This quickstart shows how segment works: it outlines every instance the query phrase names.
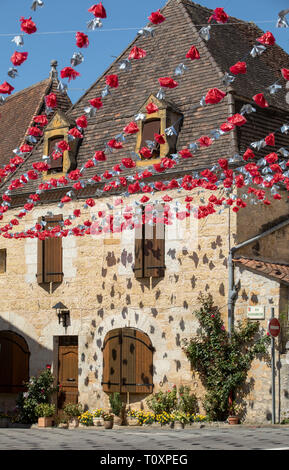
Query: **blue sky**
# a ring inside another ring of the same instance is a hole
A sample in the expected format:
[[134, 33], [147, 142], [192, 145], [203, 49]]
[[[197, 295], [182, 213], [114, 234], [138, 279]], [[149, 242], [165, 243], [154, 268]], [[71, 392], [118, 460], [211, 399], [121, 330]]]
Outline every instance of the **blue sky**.
[[[100, 0], [44, 0], [44, 6], [35, 12], [30, 9], [33, 0], [1, 0], [2, 7], [0, 41], [0, 57], [1, 69], [0, 84], [6, 80], [14, 86], [16, 91], [22, 89], [47, 77], [50, 69], [50, 61], [54, 59], [58, 60], [59, 69], [69, 65], [71, 56], [78, 49], [75, 45], [75, 31], [86, 32], [86, 23], [93, 17], [87, 10], [93, 4]], [[108, 18], [103, 21], [104, 25], [102, 29], [94, 32], [89, 32], [90, 44], [89, 48], [83, 50], [85, 57], [85, 62], [76, 68], [82, 76], [70, 84], [69, 95], [74, 103], [85, 91], [134, 38], [138, 30], [146, 24], [150, 13], [165, 5], [166, 0], [103, 0], [103, 4], [107, 10]], [[289, 0], [222, 0], [200, 0], [197, 2], [212, 9], [223, 6], [228, 14], [244, 20], [256, 22], [260, 28], [266, 31], [270, 30], [276, 38], [279, 45], [289, 53], [289, 28], [276, 29], [277, 16], [279, 11], [289, 7]], [[37, 25], [38, 33], [30, 36], [25, 35], [25, 44], [23, 48], [17, 48], [12, 41], [14, 35], [20, 33], [20, 24], [19, 20], [21, 16], [27, 17], [31, 16]], [[30, 53], [28, 59], [19, 69], [20, 76], [13, 80], [6, 75], [11, 64], [10, 57], [16, 49]], [[120, 31], [108, 31], [119, 27]], [[69, 33], [59, 33], [64, 31], [73, 31]]]

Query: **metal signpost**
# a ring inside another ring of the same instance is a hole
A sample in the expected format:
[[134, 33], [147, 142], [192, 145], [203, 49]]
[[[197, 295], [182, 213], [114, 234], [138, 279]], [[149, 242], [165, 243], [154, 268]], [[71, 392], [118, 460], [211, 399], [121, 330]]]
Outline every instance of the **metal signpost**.
[[274, 318], [274, 308], [272, 308], [271, 311], [271, 318], [269, 322], [268, 323], [268, 331], [271, 337], [271, 357], [272, 379], [272, 424], [276, 424], [275, 403], [275, 339], [279, 336], [281, 329], [280, 323], [279, 322], [277, 318]]

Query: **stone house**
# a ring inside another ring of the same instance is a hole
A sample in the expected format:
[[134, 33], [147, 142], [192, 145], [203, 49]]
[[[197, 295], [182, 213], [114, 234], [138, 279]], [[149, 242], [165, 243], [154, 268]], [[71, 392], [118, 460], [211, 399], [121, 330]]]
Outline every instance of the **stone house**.
[[[23, 378], [36, 374], [49, 363], [63, 389], [57, 400], [59, 409], [67, 402], [79, 401], [89, 408], [108, 406], [108, 392], [120, 391], [133, 407], [145, 406], [145, 399], [153, 392], [180, 384], [189, 385], [201, 400], [204, 389], [182, 350], [182, 340], [196, 334], [199, 325], [192, 314], [197, 307], [199, 292], [211, 293], [228, 327], [247, 317], [250, 307], [257, 307], [261, 325], [265, 331], [272, 307], [282, 322], [282, 334], [277, 343], [277, 408], [279, 418], [288, 412], [288, 378], [287, 349], [289, 265], [288, 237], [289, 223], [287, 197], [277, 202], [268, 191], [271, 206], [253, 203], [236, 213], [228, 208], [212, 213], [208, 218], [173, 217], [171, 225], [153, 224], [111, 233], [97, 223], [99, 212], [105, 213], [107, 222], [123, 197], [122, 216], [132, 207], [140, 218], [143, 214], [142, 192], [130, 193], [120, 183], [106, 192], [107, 186], [93, 177], [107, 173], [133, 152], [138, 155], [146, 140], [153, 140], [154, 133], [165, 134], [165, 142], [154, 148], [152, 160], [136, 159], [136, 168], [126, 169], [120, 175], [129, 183], [135, 182], [134, 175], [159, 164], [162, 157], [175, 154], [222, 124], [246, 104], [252, 104], [252, 97], [280, 78], [280, 69], [289, 65], [289, 56], [279, 47], [269, 48], [260, 56], [246, 58], [248, 71], [228, 86], [226, 98], [215, 106], [197, 106], [209, 88], [223, 87], [222, 81], [228, 69], [250, 51], [262, 33], [255, 25], [233, 18], [234, 23], [211, 28], [209, 42], [199, 36], [200, 27], [207, 23], [212, 11], [188, 0], [169, 0], [162, 11], [167, 20], [158, 26], [153, 37], [148, 34], [139, 35], [119, 57], [73, 106], [55, 110], [42, 137], [17, 171], [2, 184], [2, 190], [12, 198], [11, 210], [3, 213], [1, 229], [18, 213], [36, 191], [40, 199], [32, 210], [27, 210], [14, 230], [21, 236], [13, 238], [0, 237], [1, 272], [0, 341], [1, 345], [0, 408], [12, 408]], [[156, 213], [163, 202], [162, 197], [169, 194], [172, 213], [187, 211], [188, 196], [193, 197], [192, 206], [197, 209], [206, 203], [212, 192], [203, 185], [188, 190], [168, 184], [188, 174], [199, 177], [200, 172], [217, 164], [219, 158], [229, 158], [238, 153], [242, 155], [253, 141], [258, 141], [287, 121], [287, 106], [283, 92], [269, 97], [270, 107], [248, 115], [247, 124], [215, 140], [211, 147], [198, 150], [192, 159], [184, 159], [174, 168], [151, 172], [145, 182], [157, 184], [161, 190], [148, 195]], [[260, 360], [254, 362], [249, 379], [253, 384], [247, 398], [247, 422], [265, 422], [271, 419], [271, 370]], [[120, 87], [103, 99], [104, 107], [88, 119], [88, 128], [83, 130], [84, 138], [68, 141], [68, 132], [87, 107], [90, 100], [100, 96], [105, 87], [105, 76], [118, 73]], [[17, 190], [9, 191], [9, 185], [52, 151], [59, 139], [70, 143], [70, 150], [65, 150], [59, 164]], [[158, 77], [171, 76], [193, 44], [198, 47], [202, 59], [186, 63], [187, 69], [179, 79], [179, 86], [168, 91], [163, 98], [158, 95]], [[122, 133], [124, 127], [138, 115], [143, 115], [138, 134], [127, 136], [122, 148], [109, 153], [104, 144]], [[37, 223], [46, 228], [67, 229], [64, 236], [45, 240], [20, 234], [35, 229]], [[127, 57], [134, 45], [146, 50], [147, 58], [132, 63], [131, 70], [120, 70], [119, 66]], [[81, 169], [81, 188], [61, 184], [67, 173]], [[105, 148], [107, 159], [84, 171], [86, 161]], [[287, 135], [276, 131], [274, 152], [287, 145]], [[243, 190], [236, 188], [226, 192], [221, 184], [216, 194], [243, 197]], [[79, 229], [72, 232], [74, 226], [81, 224], [82, 230], [87, 228], [86, 220], [95, 221], [88, 236], [80, 236]], [[159, 110], [149, 115], [145, 107], [152, 101]], [[5, 156], [15, 144], [11, 145], [0, 150]], [[266, 155], [268, 149], [261, 147], [257, 157]], [[167, 136], [164, 130], [172, 126], [176, 131]], [[58, 202], [66, 196], [72, 199], [68, 204]], [[85, 204], [89, 197], [95, 205]], [[76, 210], [81, 210], [79, 218], [74, 215]], [[8, 131], [3, 126], [1, 136]]]

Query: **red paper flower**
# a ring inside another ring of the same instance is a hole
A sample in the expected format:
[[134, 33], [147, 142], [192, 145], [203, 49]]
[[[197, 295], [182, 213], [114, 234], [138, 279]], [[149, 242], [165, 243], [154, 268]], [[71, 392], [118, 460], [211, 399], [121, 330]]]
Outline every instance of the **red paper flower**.
[[145, 203], [149, 201], [151, 199], [147, 196], [143, 196], [140, 200], [141, 203]]
[[38, 137], [43, 135], [43, 132], [37, 127], [30, 127], [28, 130], [28, 135], [35, 136], [33, 137]]
[[116, 139], [113, 139], [111, 140], [106, 144], [110, 147], [114, 149], [119, 149], [123, 148], [123, 147], [122, 143], [117, 141]]
[[72, 128], [72, 129], [68, 131], [68, 134], [73, 136], [73, 137], [81, 139], [82, 137], [83, 139], [83, 136], [80, 131], [76, 128]]
[[236, 126], [241, 126], [247, 123], [247, 122], [246, 118], [242, 115], [238, 113], [234, 115], [233, 116], [228, 118], [228, 122]]
[[20, 151], [23, 153], [28, 153], [32, 151], [33, 150], [33, 146], [27, 145], [29, 144], [25, 144], [20, 147]]
[[281, 68], [281, 72], [283, 76], [283, 77], [285, 80], [289, 80], [289, 69], [287, 69], [283, 68], [282, 70]]
[[209, 147], [213, 143], [212, 139], [207, 136], [202, 136], [202, 137], [198, 139], [198, 141], [201, 147]]
[[106, 160], [106, 156], [104, 152], [102, 151], [96, 151], [94, 155], [95, 160], [100, 161], [104, 161]]
[[81, 48], [85, 48], [89, 46], [89, 40], [87, 35], [81, 32], [77, 32], [76, 35], [76, 43], [77, 47]]
[[61, 199], [61, 203], [67, 203], [71, 201], [72, 199], [68, 196], [67, 195], [65, 196]]
[[68, 175], [69, 179], [73, 180], [74, 181], [78, 181], [76, 180], [80, 179], [81, 175], [80, 170], [75, 170], [71, 171]]
[[96, 206], [95, 205], [95, 201], [91, 198], [86, 200], [86, 204], [90, 207]]
[[227, 159], [219, 159], [218, 161], [219, 165], [223, 170], [227, 170], [228, 168], [228, 163]]
[[135, 45], [128, 56], [129, 60], [134, 59], [142, 59], [142, 58], [146, 57], [147, 54], [146, 51], [136, 46]]
[[205, 98], [206, 105], [207, 104], [216, 104], [223, 100], [226, 95], [227, 94], [223, 92], [217, 88], [214, 88], [209, 90]]
[[91, 100], [89, 100], [89, 102], [90, 104], [97, 109], [100, 109], [103, 105], [102, 100], [101, 102], [101, 98], [95, 98]]
[[276, 40], [271, 32], [267, 31], [266, 33], [259, 38], [257, 38], [257, 41], [264, 45], [274, 45]]
[[244, 154], [243, 153], [243, 158], [246, 162], [247, 161], [251, 158], [252, 160], [255, 156], [255, 155], [252, 150], [248, 148]]
[[82, 116], [76, 119], [76, 122], [77, 126], [78, 126], [83, 129], [87, 128], [88, 124], [87, 119], [85, 115], [82, 115]]
[[57, 144], [57, 146], [61, 151], [65, 151], [69, 150], [67, 151], [71, 150], [68, 144], [65, 140], [61, 140], [63, 141], [59, 141]]
[[275, 164], [278, 160], [279, 159], [278, 154], [277, 154], [273, 152], [274, 153], [271, 153], [265, 156], [265, 161], [266, 159], [267, 163], [271, 164]]
[[131, 123], [127, 125], [124, 129], [124, 132], [127, 134], [135, 134], [139, 132], [139, 129], [136, 123], [135, 122], [131, 122]]
[[269, 107], [269, 105], [264, 96], [263, 93], [259, 93], [253, 97], [254, 100], [257, 105], [263, 108]]
[[271, 146], [275, 146], [275, 137], [274, 133], [272, 133], [266, 137], [265, 138], [266, 145]]
[[66, 67], [62, 69], [60, 73], [62, 79], [63, 78], [68, 78], [69, 80], [69, 82], [72, 78], [73, 80], [77, 78], [76, 77], [80, 76], [80, 75], [77, 71], [70, 67]]
[[210, 23], [212, 19], [213, 19], [219, 23], [226, 24], [229, 18], [229, 17], [225, 11], [224, 12], [224, 8], [216, 8], [213, 13], [213, 15], [209, 18], [208, 22]]
[[160, 24], [165, 21], [166, 18], [160, 13], [160, 10], [159, 10], [155, 12], [150, 13], [152, 14], [147, 18], [149, 19], [151, 23], [156, 24]]
[[139, 152], [143, 157], [144, 158], [151, 158], [152, 156], [151, 150], [146, 147], [143, 147]]
[[246, 74], [247, 72], [247, 66], [246, 62], [237, 62], [236, 64], [230, 67], [230, 69], [231, 73], [235, 75], [242, 74]]
[[176, 81], [169, 77], [162, 77], [158, 79], [160, 86], [166, 88], [174, 88], [178, 86], [178, 83]]
[[113, 88], [117, 88], [119, 86], [118, 77], [118, 76], [113, 74], [111, 75], [106, 76], [106, 84], [111, 87]]
[[22, 31], [28, 34], [32, 34], [36, 32], [37, 30], [35, 23], [31, 20], [31, 18], [30, 16], [27, 20], [23, 17], [20, 18], [21, 26], [21, 31]]
[[78, 209], [76, 209], [76, 211], [75, 209], [73, 213], [75, 217], [79, 217], [81, 215], [81, 211]]
[[51, 93], [45, 97], [46, 106], [50, 108], [54, 108], [57, 107], [57, 98], [55, 94], [53, 93]]
[[103, 19], [107, 17], [105, 8], [103, 6], [101, 1], [100, 3], [96, 5], [96, 4], [92, 6], [87, 10], [92, 13], [97, 18], [101, 18]]
[[162, 145], [166, 143], [166, 141], [163, 135], [157, 134], [155, 132], [154, 136], [154, 140], [159, 144]]
[[194, 46], [192, 46], [186, 55], [186, 58], [188, 58], [192, 60], [196, 60], [200, 59], [200, 55], [198, 49]]
[[225, 123], [221, 125], [220, 128], [223, 132], [229, 132], [234, 129], [235, 129], [235, 125], [231, 123]]
[[11, 57], [11, 59], [10, 59], [14, 66], [19, 66], [24, 62], [27, 60], [28, 54], [27, 52], [23, 52], [23, 53], [15, 51], [13, 55]]
[[42, 127], [46, 126], [48, 124], [48, 120], [46, 116], [47, 115], [38, 115], [40, 116], [36, 116], [33, 118], [34, 122], [38, 124]]
[[4, 83], [0, 85], [0, 94], [9, 94], [9, 96], [14, 89], [14, 87], [12, 87], [9, 83], [5, 81]]
[[31, 180], [36, 180], [38, 177], [37, 173], [33, 170], [29, 170], [27, 173], [28, 178]]
[[191, 152], [187, 149], [184, 149], [180, 151], [179, 154], [180, 154], [182, 158], [192, 158], [193, 156]]
[[130, 158], [123, 158], [122, 160], [122, 164], [126, 167], [124, 168], [132, 168], [136, 166], [136, 163]]
[[146, 109], [148, 114], [152, 114], [158, 111], [160, 109], [152, 102], [150, 103], [146, 106]]

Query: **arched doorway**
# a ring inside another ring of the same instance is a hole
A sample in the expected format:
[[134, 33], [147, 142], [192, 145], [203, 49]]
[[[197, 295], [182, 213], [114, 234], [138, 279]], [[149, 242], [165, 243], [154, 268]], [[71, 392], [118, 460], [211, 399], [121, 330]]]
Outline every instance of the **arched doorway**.
[[153, 392], [153, 354], [154, 350], [149, 337], [143, 332], [134, 328], [119, 328], [108, 332], [105, 338], [103, 348], [103, 377], [102, 382], [104, 392], [134, 393], [149, 394]]
[[29, 380], [29, 362], [30, 354], [28, 346], [24, 338], [21, 336], [11, 331], [0, 331], [0, 393], [18, 393], [24, 391], [25, 389], [24, 383]]

